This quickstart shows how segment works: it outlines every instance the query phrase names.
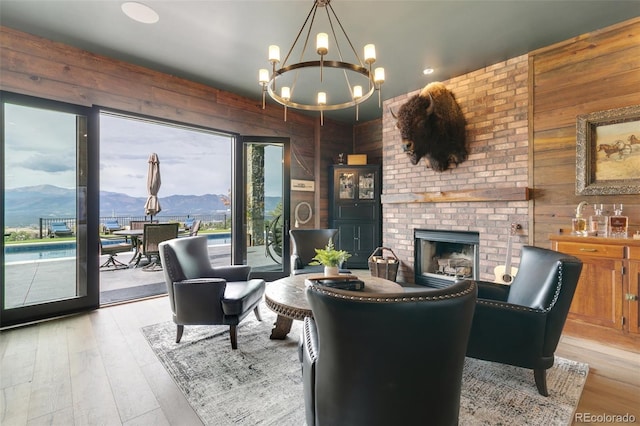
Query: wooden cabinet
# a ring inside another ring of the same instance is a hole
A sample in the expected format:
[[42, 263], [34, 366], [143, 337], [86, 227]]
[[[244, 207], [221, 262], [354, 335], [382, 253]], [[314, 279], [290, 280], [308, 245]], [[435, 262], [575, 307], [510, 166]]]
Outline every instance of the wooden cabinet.
[[349, 252], [352, 256], [347, 262], [347, 268], [368, 268], [368, 258], [381, 243], [381, 205], [380, 200], [381, 178], [381, 169], [379, 165], [345, 166], [333, 165], [331, 169], [329, 223], [331, 227], [339, 230], [336, 247]]
[[629, 280], [629, 288], [628, 293], [625, 293], [625, 304], [629, 313], [629, 331], [632, 333], [640, 333], [640, 303], [639, 299], [640, 295], [640, 246], [628, 247], [628, 252], [629, 266], [628, 270]]
[[628, 347], [637, 347], [640, 343], [638, 308], [639, 281], [640, 275], [640, 240], [550, 235], [553, 250], [573, 255], [581, 259], [583, 263], [583, 268], [565, 327], [565, 331], [571, 334]]

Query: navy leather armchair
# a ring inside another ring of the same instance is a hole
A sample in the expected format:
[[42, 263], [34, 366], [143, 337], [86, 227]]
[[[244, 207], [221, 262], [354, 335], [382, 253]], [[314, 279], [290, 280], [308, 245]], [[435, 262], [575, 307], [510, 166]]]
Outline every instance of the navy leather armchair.
[[477, 294], [476, 284], [472, 281], [462, 281], [444, 289], [429, 289], [411, 293], [383, 294], [343, 291], [315, 285], [308, 287], [307, 295], [314, 317], [305, 319], [299, 347], [302, 369], [306, 419], [307, 426], [365, 425], [370, 426], [407, 425], [458, 425], [462, 375], [467, 345]]
[[325, 247], [328, 243], [329, 239], [333, 239], [335, 244], [338, 229], [297, 229], [290, 231], [290, 236], [292, 251], [290, 263], [292, 275], [312, 273], [322, 273], [324, 269], [322, 265], [308, 265], [316, 254], [315, 249], [320, 249]]
[[480, 359], [533, 369], [536, 386], [541, 395], [548, 396], [546, 381], [546, 370], [554, 365], [554, 356], [582, 269], [582, 261], [572, 256], [551, 250], [530, 246], [523, 246], [521, 254], [521, 259], [518, 272], [510, 286], [488, 282], [478, 281], [478, 298], [467, 352], [467, 356]]
[[257, 319], [261, 320], [258, 307], [265, 290], [265, 280], [248, 278], [252, 267], [244, 265], [236, 265], [212, 267], [208, 255], [206, 235], [167, 240], [158, 245], [174, 321], [177, 326], [176, 342], [179, 343], [186, 325], [229, 325], [232, 349], [237, 349], [237, 326], [252, 310], [255, 314]]

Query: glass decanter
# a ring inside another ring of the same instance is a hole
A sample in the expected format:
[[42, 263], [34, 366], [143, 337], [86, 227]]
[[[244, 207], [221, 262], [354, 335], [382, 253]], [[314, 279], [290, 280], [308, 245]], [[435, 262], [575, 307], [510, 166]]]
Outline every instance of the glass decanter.
[[594, 214], [589, 217], [589, 222], [590, 234], [595, 236], [602, 237], [608, 237], [608, 217], [602, 214], [603, 210], [603, 204], [594, 204]]
[[622, 215], [623, 208], [623, 204], [614, 204], [613, 207], [614, 213], [609, 219], [609, 236], [613, 238], [627, 238], [628, 234], [628, 217]]

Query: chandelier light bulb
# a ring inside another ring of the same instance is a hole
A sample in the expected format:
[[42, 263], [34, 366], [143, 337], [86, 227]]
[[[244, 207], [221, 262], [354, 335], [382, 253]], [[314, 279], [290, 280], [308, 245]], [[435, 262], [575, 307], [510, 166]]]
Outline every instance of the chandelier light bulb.
[[326, 33], [319, 33], [317, 34], [316, 43], [316, 49], [318, 54], [321, 55], [326, 55], [328, 52], [328, 34]]
[[384, 68], [380, 67], [379, 67], [374, 70], [374, 82], [380, 84], [384, 83], [385, 79], [385, 73]]
[[279, 46], [275, 45], [270, 45], [269, 48], [269, 61], [275, 64], [276, 63], [280, 62], [280, 51]]
[[374, 63], [376, 60], [376, 56], [375, 45], [373, 44], [368, 44], [364, 46], [364, 53], [365, 63], [370, 64]]
[[362, 87], [363, 86], [357, 85], [353, 87], [353, 99], [358, 99], [362, 97], [363, 96], [363, 92]]
[[326, 105], [327, 101], [326, 93], [324, 92], [318, 92], [317, 101], [318, 104], [321, 105]]
[[269, 82], [269, 71], [266, 69], [260, 69], [259, 72], [259, 82], [261, 85], [265, 85], [266, 84]]
[[290, 92], [290, 88], [286, 86], [285, 86], [281, 88], [281, 97], [285, 100], [290, 100], [291, 96]]

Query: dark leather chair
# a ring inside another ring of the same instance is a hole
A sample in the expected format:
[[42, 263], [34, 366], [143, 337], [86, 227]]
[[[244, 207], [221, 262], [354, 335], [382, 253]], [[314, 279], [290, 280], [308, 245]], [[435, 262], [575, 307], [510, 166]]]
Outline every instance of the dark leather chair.
[[540, 395], [548, 396], [546, 381], [546, 370], [554, 365], [554, 355], [572, 300], [582, 268], [582, 262], [575, 257], [551, 250], [524, 245], [521, 252], [521, 259], [518, 272], [510, 286], [488, 282], [478, 281], [478, 298], [467, 352], [467, 356], [479, 359], [502, 363], [534, 370], [535, 382]]
[[307, 287], [307, 298], [313, 311], [313, 318], [305, 318], [299, 347], [302, 372], [307, 426], [374, 425], [456, 425], [458, 421], [462, 375], [468, 338], [477, 294], [476, 284], [472, 281], [462, 281], [444, 289], [432, 289], [411, 293], [385, 294], [350, 292], [314, 285]]
[[[312, 273], [323, 273], [324, 269], [323, 265], [309, 265], [316, 254], [315, 249], [325, 248], [330, 238], [336, 241], [337, 229], [298, 229], [289, 231], [291, 241], [292, 251], [290, 260], [291, 274], [294, 275]], [[350, 272], [344, 270], [340, 272]]]
[[180, 342], [185, 325], [229, 325], [232, 349], [237, 349], [237, 326], [252, 310], [255, 314], [257, 319], [261, 320], [258, 308], [265, 290], [265, 280], [248, 278], [252, 267], [245, 265], [236, 265], [212, 267], [209, 260], [206, 235], [167, 240], [158, 245], [174, 321], [177, 326], [176, 344]]

